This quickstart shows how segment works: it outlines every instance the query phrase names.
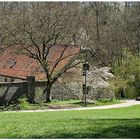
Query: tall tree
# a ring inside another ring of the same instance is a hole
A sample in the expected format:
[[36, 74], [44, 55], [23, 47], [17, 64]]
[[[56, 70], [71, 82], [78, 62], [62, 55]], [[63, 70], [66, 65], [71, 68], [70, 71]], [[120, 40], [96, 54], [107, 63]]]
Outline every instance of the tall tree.
[[[49, 2], [45, 3], [39, 3], [35, 2], [33, 3], [16, 3], [8, 4], [7, 13], [5, 16], [5, 20], [6, 24], [4, 26], [10, 37], [13, 43], [20, 45], [26, 50], [26, 54], [35, 59], [40, 63], [44, 70], [46, 74], [47, 83], [44, 91], [46, 94], [46, 102], [51, 101], [51, 90], [52, 86], [57, 79], [69, 69], [75, 66], [81, 62], [74, 62], [82, 50], [78, 46], [73, 53], [66, 54], [68, 48], [69, 50], [73, 42], [75, 47], [76, 40], [80, 37], [81, 33], [78, 27], [80, 24], [79, 19], [79, 15], [78, 11], [77, 6], [75, 8], [75, 4], [71, 3], [53, 3]], [[64, 44], [60, 54], [54, 64], [50, 66], [49, 56], [54, 47], [58, 44], [63, 44]], [[56, 68], [63, 60], [67, 60], [64, 66], [59, 69]], [[10, 14], [9, 13], [9, 8], [11, 9]]]

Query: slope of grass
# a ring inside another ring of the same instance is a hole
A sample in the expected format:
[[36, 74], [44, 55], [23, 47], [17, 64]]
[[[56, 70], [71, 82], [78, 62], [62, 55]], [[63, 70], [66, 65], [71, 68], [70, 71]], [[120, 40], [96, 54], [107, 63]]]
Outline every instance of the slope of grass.
[[13, 113], [7, 113], [1, 112], [0, 115], [0, 138], [140, 138], [140, 105], [137, 105], [131, 107], [114, 109], [102, 110], [94, 110], [72, 111], [67, 111], [45, 112], [41, 112], [23, 113], [19, 112]]

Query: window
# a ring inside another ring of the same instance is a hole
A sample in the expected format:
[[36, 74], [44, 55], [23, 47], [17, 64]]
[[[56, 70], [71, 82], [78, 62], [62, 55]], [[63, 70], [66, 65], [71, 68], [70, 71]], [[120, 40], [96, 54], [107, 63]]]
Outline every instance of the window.
[[10, 82], [14, 82], [14, 78], [10, 78]]
[[5, 77], [5, 82], [7, 82], [7, 77]]

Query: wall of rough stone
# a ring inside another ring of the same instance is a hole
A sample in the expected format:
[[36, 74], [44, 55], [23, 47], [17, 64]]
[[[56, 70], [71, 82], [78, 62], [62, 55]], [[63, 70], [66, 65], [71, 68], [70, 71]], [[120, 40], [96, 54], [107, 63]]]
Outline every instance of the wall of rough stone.
[[74, 82], [70, 83], [66, 83], [65, 85], [58, 84], [60, 83], [54, 85], [52, 91], [52, 99], [64, 100], [73, 99], [80, 99], [82, 95], [82, 85], [80, 85], [76, 83], [72, 83]]
[[[57, 100], [79, 99], [82, 100], [84, 95], [83, 96], [83, 91], [82, 86], [84, 82], [84, 79], [82, 73], [82, 67], [83, 66], [79, 65], [78, 66], [68, 71], [56, 81], [52, 88], [52, 99]], [[105, 98], [114, 98], [114, 94], [115, 95], [111, 87], [107, 81], [108, 79], [113, 77], [113, 75], [109, 73], [109, 69], [107, 68], [104, 68], [100, 69], [92, 69], [88, 72], [87, 79], [87, 85], [91, 87], [91, 89], [88, 95], [87, 94], [87, 99], [94, 100], [94, 99]], [[5, 97], [5, 101], [9, 101], [14, 100], [17, 98], [19, 98], [24, 95], [24, 97], [26, 97], [27, 89], [27, 83], [25, 82], [20, 82], [19, 84], [17, 83], [7, 83], [7, 87], [0, 84], [0, 103], [2, 102], [3, 98], [4, 97]], [[35, 95], [35, 100], [36, 102], [45, 100], [45, 95], [43, 95], [43, 91], [45, 87], [46, 83], [42, 81], [43, 82], [36, 82]]]
[[[54, 85], [52, 91], [52, 98], [54, 99], [58, 99], [62, 100], [67, 99], [82, 99], [84, 95], [83, 96], [83, 91], [82, 86], [84, 83], [84, 78], [82, 74], [82, 65], [78, 65], [78, 66], [70, 70], [58, 80]], [[106, 98], [111, 99], [115, 97], [115, 92], [114, 94], [113, 90], [107, 81], [114, 76], [109, 72], [110, 68], [104, 67], [106, 68], [96, 69], [92, 69], [92, 67], [90, 71], [88, 71], [87, 78], [87, 85], [91, 87], [89, 94], [87, 94], [87, 99], [92, 100], [100, 98]]]
[[0, 83], [0, 105], [8, 105], [8, 104], [13, 102], [17, 102], [18, 98], [20, 98], [26, 95], [27, 91], [26, 83], [24, 82], [20, 83]]

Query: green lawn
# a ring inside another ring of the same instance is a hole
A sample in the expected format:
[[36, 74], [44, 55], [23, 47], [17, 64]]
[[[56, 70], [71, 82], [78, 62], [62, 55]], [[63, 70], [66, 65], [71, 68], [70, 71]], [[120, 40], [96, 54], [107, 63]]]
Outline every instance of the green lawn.
[[140, 138], [140, 105], [132, 106], [132, 107], [114, 109], [102, 110], [96, 110], [74, 111], [66, 111], [46, 112], [20, 113], [19, 112], [13, 113], [7, 113], [1, 112], [0, 115], [0, 138]]

